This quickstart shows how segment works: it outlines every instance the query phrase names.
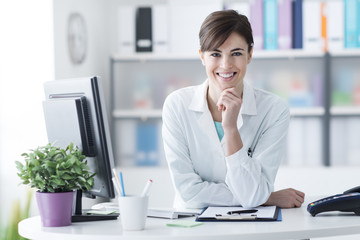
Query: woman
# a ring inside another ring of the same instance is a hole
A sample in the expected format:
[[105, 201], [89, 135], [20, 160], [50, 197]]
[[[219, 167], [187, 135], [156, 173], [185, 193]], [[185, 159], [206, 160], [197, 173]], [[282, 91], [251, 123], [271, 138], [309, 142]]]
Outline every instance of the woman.
[[253, 39], [251, 26], [246, 17], [232, 10], [213, 12], [206, 18], [201, 27], [199, 35], [200, 41], [200, 55], [202, 63], [205, 67], [208, 79], [201, 85], [184, 88], [176, 91], [169, 95], [165, 101], [163, 109], [163, 137], [165, 152], [176, 193], [174, 204], [176, 208], [200, 208], [212, 205], [254, 207], [261, 205], [275, 205], [286, 208], [291, 207], [300, 207], [304, 200], [304, 193], [293, 189], [285, 189], [273, 193], [273, 186], [278, 169], [286, 148], [286, 139], [289, 123], [289, 110], [287, 104], [278, 97], [270, 93], [254, 88], [244, 81], [247, 65], [251, 60], [253, 52]]

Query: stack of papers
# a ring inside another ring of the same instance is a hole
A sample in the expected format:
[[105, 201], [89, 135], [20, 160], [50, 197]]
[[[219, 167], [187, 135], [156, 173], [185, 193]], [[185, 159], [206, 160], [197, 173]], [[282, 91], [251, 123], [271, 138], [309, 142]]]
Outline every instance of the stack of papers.
[[148, 209], [148, 217], [164, 218], [169, 219], [175, 219], [185, 217], [197, 216], [198, 215], [201, 213], [201, 209], [199, 210], [195, 209], [187, 210], [180, 211], [172, 209]]

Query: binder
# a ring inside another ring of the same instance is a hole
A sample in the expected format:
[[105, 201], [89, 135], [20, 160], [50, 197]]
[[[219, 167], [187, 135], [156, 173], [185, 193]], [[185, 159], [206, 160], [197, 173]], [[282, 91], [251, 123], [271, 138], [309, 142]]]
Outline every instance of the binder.
[[118, 50], [121, 54], [122, 53], [130, 54], [135, 52], [135, 12], [136, 10], [134, 6], [129, 6], [125, 5], [118, 8], [118, 24], [119, 28], [118, 35]]
[[357, 14], [359, 14], [360, 10], [358, 10], [358, 0], [344, 0], [345, 8], [345, 13], [344, 11], [345, 17], [345, 48], [355, 48], [359, 46], [358, 43], [359, 41], [358, 36], [358, 32], [360, 28], [360, 24], [357, 20]]
[[169, 30], [170, 47], [169, 48], [171, 53], [178, 54], [187, 55], [197, 55], [199, 48], [199, 40], [198, 36], [200, 28], [202, 23], [209, 14], [215, 11], [223, 9], [223, 5], [222, 0], [195, 0], [197, 1], [189, 0], [168, 0], [169, 12], [170, 17], [169, 24], [172, 27]]
[[327, 5], [327, 31], [328, 45], [328, 49], [329, 51], [336, 50], [340, 50], [344, 48], [344, 1], [342, 0], [330, 0], [326, 3]]
[[136, 13], [136, 52], [151, 52], [152, 50], [153, 43], [152, 42], [152, 11], [151, 7], [138, 7]]
[[292, 0], [279, 0], [278, 9], [278, 45], [279, 49], [291, 49], [292, 47]]
[[138, 123], [136, 130], [136, 166], [155, 166], [159, 165], [158, 142], [158, 136], [157, 125], [152, 123]]
[[292, 30], [293, 28], [292, 35], [293, 42], [292, 47], [295, 49], [302, 49], [303, 47], [303, 38], [302, 11], [302, 0], [293, 0], [292, 3], [292, 26], [293, 24]]
[[277, 0], [264, 0], [264, 49], [269, 50], [273, 50], [278, 49], [278, 15]]
[[327, 39], [327, 17], [326, 4], [325, 2], [321, 2], [321, 46], [323, 51], [326, 52], [328, 48]]
[[317, 0], [304, 0], [303, 3], [303, 48], [309, 50], [321, 50], [322, 48], [321, 35], [321, 2]]
[[357, 47], [360, 47], [360, 0], [358, 0], [357, 3]]
[[254, 43], [254, 49], [257, 50], [264, 49], [264, 35], [263, 14], [263, 4], [262, 0], [251, 0], [249, 1], [250, 5], [250, 18], [249, 20], [252, 27]]
[[274, 206], [261, 206], [254, 208], [250, 209], [246, 209], [242, 207], [208, 207], [203, 210], [201, 214], [197, 216], [196, 221], [222, 221], [226, 222], [241, 221], [282, 221], [281, 214], [281, 208]]
[[168, 39], [169, 32], [168, 34], [169, 22], [168, 9], [167, 5], [163, 4], [158, 4], [153, 6], [152, 11], [153, 35], [153, 52], [156, 53], [167, 53], [169, 50], [169, 37]]

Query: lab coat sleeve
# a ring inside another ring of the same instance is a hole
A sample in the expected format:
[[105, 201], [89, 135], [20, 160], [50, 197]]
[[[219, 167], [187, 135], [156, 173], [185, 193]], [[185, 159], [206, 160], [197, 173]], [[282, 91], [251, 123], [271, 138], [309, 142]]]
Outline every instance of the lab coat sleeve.
[[289, 125], [290, 115], [288, 107], [284, 104], [280, 102], [278, 105], [278, 109], [267, 116], [271, 119], [265, 129], [263, 129], [253, 151], [252, 156], [248, 156], [247, 149], [244, 147], [237, 152], [231, 155], [226, 158], [227, 169], [226, 182], [232, 192], [243, 207], [255, 207], [264, 204], [268, 199], [273, 190], [273, 186], [278, 169], [286, 148], [286, 139]]
[[169, 166], [170, 172], [177, 196], [182, 199], [185, 208], [201, 208], [213, 205], [239, 205], [239, 202], [235, 198], [225, 183], [219, 183], [204, 181], [201, 178], [194, 169], [190, 156], [185, 131], [185, 125], [181, 117], [186, 114], [182, 108], [181, 104], [177, 103], [179, 99], [173, 97], [167, 98], [164, 104], [163, 111], [163, 121], [162, 132], [165, 154]]

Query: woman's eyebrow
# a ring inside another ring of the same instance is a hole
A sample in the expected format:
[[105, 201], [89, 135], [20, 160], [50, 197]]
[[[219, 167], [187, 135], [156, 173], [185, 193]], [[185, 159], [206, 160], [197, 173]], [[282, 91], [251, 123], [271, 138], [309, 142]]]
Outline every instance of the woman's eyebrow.
[[236, 51], [244, 51], [244, 49], [240, 48], [234, 48], [236, 49], [232, 49], [231, 52]]
[[[234, 49], [233, 49], [229, 52], [240, 51], [246, 51], [242, 48], [236, 48]], [[222, 51], [218, 49], [210, 50], [213, 52], [217, 52], [221, 53]]]

